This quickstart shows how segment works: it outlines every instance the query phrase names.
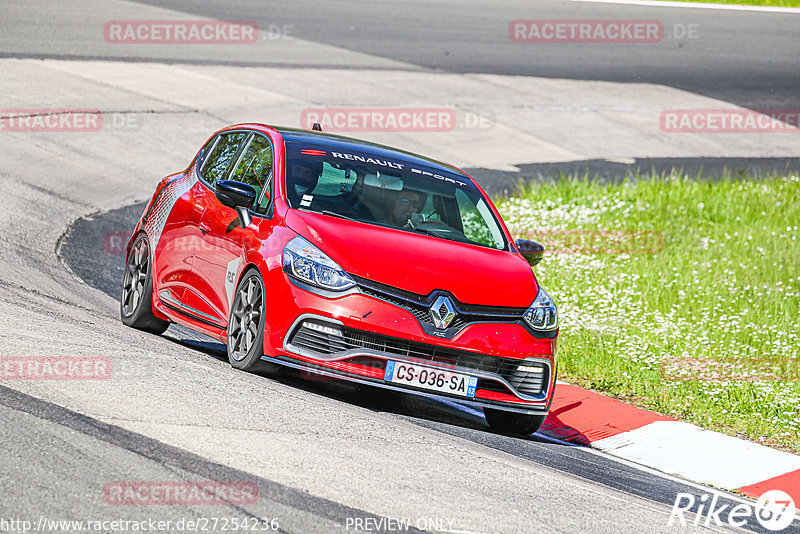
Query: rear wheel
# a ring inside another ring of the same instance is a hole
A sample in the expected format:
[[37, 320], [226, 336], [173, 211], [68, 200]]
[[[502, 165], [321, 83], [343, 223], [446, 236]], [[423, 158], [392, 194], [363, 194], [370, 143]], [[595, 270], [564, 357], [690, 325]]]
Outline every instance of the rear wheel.
[[540, 415], [534, 415], [524, 414], [488, 408], [484, 408], [483, 411], [488, 424], [493, 429], [500, 432], [522, 435], [528, 435], [537, 431], [543, 424], [547, 416], [546, 414]]
[[156, 334], [161, 334], [168, 328], [169, 322], [155, 316], [152, 309], [152, 295], [153, 291], [152, 274], [152, 261], [149, 242], [145, 234], [141, 234], [135, 241], [127, 258], [120, 300], [120, 311], [121, 321], [128, 326]]
[[247, 371], [275, 372], [279, 366], [260, 360], [264, 352], [265, 297], [264, 284], [260, 273], [253, 268], [245, 274], [239, 284], [231, 307], [227, 332], [227, 351], [230, 364], [235, 368]]

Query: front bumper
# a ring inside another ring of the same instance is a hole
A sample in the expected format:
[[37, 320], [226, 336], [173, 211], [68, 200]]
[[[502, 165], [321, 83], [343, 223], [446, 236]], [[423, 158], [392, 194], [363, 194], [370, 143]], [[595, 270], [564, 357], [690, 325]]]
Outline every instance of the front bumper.
[[[445, 398], [479, 406], [533, 414], [547, 413], [553, 394], [556, 370], [556, 337], [546, 339], [536, 338], [520, 324], [483, 322], [467, 325], [451, 339], [441, 339], [428, 334], [413, 313], [402, 307], [365, 294], [357, 289], [333, 298], [293, 283], [286, 276], [287, 303], [269, 324], [275, 325], [265, 338], [265, 360], [313, 372], [317, 376], [337, 378], [430, 397]], [[404, 362], [439, 370], [451, 371], [478, 378], [474, 397], [470, 398], [398, 384], [384, 379], [387, 361]]]

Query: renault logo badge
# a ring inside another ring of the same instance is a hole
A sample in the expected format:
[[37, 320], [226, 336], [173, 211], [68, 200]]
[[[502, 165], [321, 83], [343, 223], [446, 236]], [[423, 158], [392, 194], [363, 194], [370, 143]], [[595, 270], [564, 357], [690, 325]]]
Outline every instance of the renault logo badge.
[[449, 297], [443, 296], [439, 296], [434, 302], [429, 311], [430, 315], [435, 327], [438, 329], [446, 329], [454, 319], [456, 315], [455, 309], [452, 302]]

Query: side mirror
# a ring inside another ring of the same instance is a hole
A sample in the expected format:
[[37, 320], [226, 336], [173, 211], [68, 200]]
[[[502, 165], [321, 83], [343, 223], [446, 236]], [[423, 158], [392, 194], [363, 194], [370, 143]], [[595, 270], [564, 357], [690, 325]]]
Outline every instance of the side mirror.
[[247, 227], [252, 221], [249, 210], [256, 198], [256, 191], [251, 185], [240, 182], [229, 180], [218, 180], [215, 185], [215, 195], [219, 202], [226, 206], [236, 210], [243, 228]]
[[543, 260], [544, 250], [544, 246], [538, 243], [529, 240], [517, 239], [516, 245], [520, 252], [531, 266], [535, 266]]

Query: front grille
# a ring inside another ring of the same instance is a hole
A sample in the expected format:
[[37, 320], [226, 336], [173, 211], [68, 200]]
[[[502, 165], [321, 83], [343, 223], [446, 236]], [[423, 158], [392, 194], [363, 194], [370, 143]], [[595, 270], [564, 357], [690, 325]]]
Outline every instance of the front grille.
[[398, 306], [406, 309], [412, 313], [417, 319], [419, 322], [424, 323], [426, 322], [432, 324], [429, 313], [429, 308], [421, 304], [410, 302], [387, 293], [381, 292], [362, 286], [360, 288], [363, 293], [369, 296], [387, 301]]
[[[422, 325], [431, 328], [435, 327], [428, 311], [438, 295], [447, 293], [440, 291], [435, 291], [426, 296], [413, 293], [358, 277], [353, 277], [357, 282], [361, 291], [366, 295], [386, 301], [410, 311]], [[458, 302], [455, 298], [451, 296], [457, 311], [456, 316], [448, 328], [449, 331], [458, 331], [470, 324], [481, 322], [493, 322], [512, 323], [520, 321], [527, 309], [523, 308], [465, 305]]]
[[[293, 347], [302, 348], [320, 355], [330, 356], [350, 350], [366, 349], [389, 355], [399, 356], [406, 360], [424, 363], [428, 362], [458, 369], [462, 371], [477, 371], [498, 375], [503, 378], [520, 393], [537, 397], [546, 387], [549, 380], [549, 367], [543, 362], [518, 360], [485, 355], [377, 334], [307, 319], [291, 334], [289, 342]], [[481, 383], [491, 383], [495, 386], [481, 388], [507, 392], [507, 388], [500, 383], [481, 378]], [[537, 373], [526, 370], [520, 370], [520, 366], [536, 367], [542, 371]]]

